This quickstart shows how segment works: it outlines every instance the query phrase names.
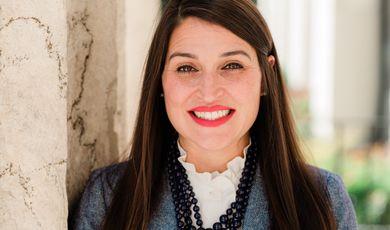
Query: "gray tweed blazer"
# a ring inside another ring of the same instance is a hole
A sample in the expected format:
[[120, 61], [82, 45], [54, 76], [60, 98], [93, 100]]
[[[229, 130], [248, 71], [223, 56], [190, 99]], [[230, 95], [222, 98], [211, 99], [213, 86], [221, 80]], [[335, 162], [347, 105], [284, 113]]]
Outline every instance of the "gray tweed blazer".
[[[113, 191], [118, 181], [126, 166], [126, 162], [95, 170], [91, 175], [88, 182], [73, 221], [75, 230], [97, 230], [102, 222], [104, 216], [113, 196]], [[340, 178], [336, 175], [325, 170], [319, 169], [321, 177], [326, 181], [327, 189], [331, 199], [333, 208], [336, 218], [338, 229], [357, 229], [357, 224], [354, 209], [351, 201]], [[262, 229], [269, 229], [269, 223], [268, 204], [259, 171], [257, 169], [257, 176], [253, 185], [245, 215], [243, 225], [243, 230]], [[153, 215], [149, 227], [150, 230], [172, 230], [176, 229], [176, 222], [174, 206], [169, 187], [166, 185], [163, 193], [162, 200], [158, 208]]]

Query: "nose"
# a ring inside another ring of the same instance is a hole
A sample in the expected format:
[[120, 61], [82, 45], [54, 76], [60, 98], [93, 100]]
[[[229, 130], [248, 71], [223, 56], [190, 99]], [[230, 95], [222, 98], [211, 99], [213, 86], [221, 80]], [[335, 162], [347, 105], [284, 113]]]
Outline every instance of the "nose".
[[209, 103], [216, 101], [222, 97], [224, 92], [224, 89], [221, 76], [214, 72], [207, 72], [203, 74], [202, 74], [198, 92], [199, 92], [199, 95], [204, 102]]

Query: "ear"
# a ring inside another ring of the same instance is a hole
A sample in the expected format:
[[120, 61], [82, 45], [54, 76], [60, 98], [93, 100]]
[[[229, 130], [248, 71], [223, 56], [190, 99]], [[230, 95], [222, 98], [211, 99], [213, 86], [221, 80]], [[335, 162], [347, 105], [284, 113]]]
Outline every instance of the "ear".
[[274, 67], [275, 63], [275, 57], [273, 55], [269, 55], [267, 58], [268, 63], [270, 64], [272, 68]]

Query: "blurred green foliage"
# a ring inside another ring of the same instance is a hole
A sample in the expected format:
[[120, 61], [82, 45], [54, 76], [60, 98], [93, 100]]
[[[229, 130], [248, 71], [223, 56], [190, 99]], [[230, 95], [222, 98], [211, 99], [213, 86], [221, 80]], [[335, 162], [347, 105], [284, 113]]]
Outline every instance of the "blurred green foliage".
[[359, 223], [370, 224], [390, 225], [390, 168], [387, 159], [383, 159], [379, 157], [374, 158], [367, 158], [365, 163], [361, 164], [348, 160], [345, 171], [352, 172], [353, 176], [347, 181], [346, 186], [354, 204]]
[[310, 163], [334, 172], [342, 177], [346, 187], [354, 205], [359, 224], [370, 225], [385, 225], [390, 226], [390, 157], [386, 150], [387, 143], [372, 143], [359, 132], [368, 133], [370, 129], [364, 123], [350, 123], [350, 121], [334, 121], [334, 135], [331, 139], [313, 137], [311, 130], [311, 123], [308, 92], [298, 92], [290, 91], [293, 113], [297, 123], [298, 131], [302, 139], [302, 143]]

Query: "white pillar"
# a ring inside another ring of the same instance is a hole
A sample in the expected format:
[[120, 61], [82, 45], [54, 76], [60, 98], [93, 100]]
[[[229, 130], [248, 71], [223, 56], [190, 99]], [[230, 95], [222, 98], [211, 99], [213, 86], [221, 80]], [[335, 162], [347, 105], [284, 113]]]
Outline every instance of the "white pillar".
[[369, 134], [376, 120], [376, 116], [379, 78], [380, 56], [380, 0], [344, 0], [337, 2], [336, 14], [335, 16], [337, 21], [336, 25], [335, 62], [334, 101], [334, 114], [336, 119], [355, 129], [354, 133], [357, 134], [356, 128], [365, 134]]
[[290, 5], [289, 12], [288, 29], [289, 33], [288, 40], [288, 54], [286, 68], [287, 75], [289, 86], [293, 91], [306, 91], [308, 79], [308, 70], [309, 60], [308, 55], [309, 50], [308, 43], [309, 33], [308, 24], [309, 26], [308, 19], [309, 13], [308, 0], [296, 0]]
[[67, 27], [66, 22], [66, 8], [62, 0], [25, 1], [21, 0], [0, 0], [0, 151], [0, 229], [8, 230], [23, 229], [56, 229], [63, 230], [67, 229], [67, 198], [65, 184], [67, 153], [66, 96], [67, 71], [66, 52]]
[[317, 1], [311, 1], [310, 16], [310, 27], [309, 64], [310, 67], [309, 72], [310, 106], [310, 110], [312, 117], [312, 131], [315, 136], [330, 137], [333, 132], [333, 126], [332, 121], [333, 117], [334, 79], [334, 14], [335, 4], [334, 0], [319, 0]]
[[290, 4], [290, 0], [258, 0], [257, 4], [260, 11], [264, 17], [269, 27], [274, 40], [275, 45], [277, 50], [282, 67], [282, 71], [287, 66], [287, 62], [289, 49], [289, 27], [288, 29], [290, 11], [289, 10]]

